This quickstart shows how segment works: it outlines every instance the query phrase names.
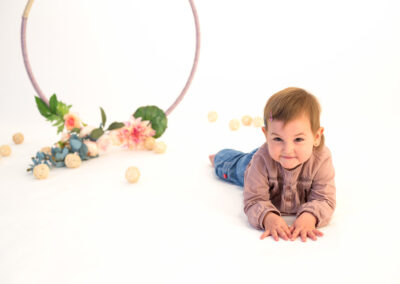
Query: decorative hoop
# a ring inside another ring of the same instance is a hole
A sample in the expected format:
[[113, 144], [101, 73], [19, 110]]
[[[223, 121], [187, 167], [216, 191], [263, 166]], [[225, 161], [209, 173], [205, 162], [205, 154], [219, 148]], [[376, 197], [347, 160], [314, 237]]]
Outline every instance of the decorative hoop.
[[[22, 17], [21, 34], [21, 41], [22, 53], [24, 61], [25, 68], [32, 84], [36, 92], [43, 101], [49, 106], [49, 101], [39, 86], [33, 74], [31, 66], [29, 60], [27, 51], [26, 38], [26, 30], [27, 22], [31, 7], [32, 7], [34, 0], [28, 0]], [[168, 115], [173, 111], [183, 98], [190, 86], [195, 74], [197, 67], [199, 58], [200, 46], [200, 29], [198, 16], [196, 8], [193, 0], [189, 0], [193, 15], [195, 24], [196, 34], [196, 44], [194, 60], [190, 74], [180, 94], [170, 107], [165, 111], [165, 114]]]
[[[167, 127], [167, 116], [173, 111], [183, 98], [189, 89], [198, 65], [200, 46], [200, 32], [198, 16], [193, 0], [189, 0], [194, 19], [196, 32], [196, 46], [194, 59], [190, 74], [181, 92], [174, 102], [165, 112], [156, 106], [149, 106], [139, 107], [131, 117], [129, 121], [123, 122], [113, 122], [106, 128], [106, 114], [101, 106], [101, 122], [98, 128], [83, 123], [77, 114], [70, 112], [71, 105], [66, 104], [58, 100], [55, 93], [48, 99], [39, 86], [32, 71], [28, 56], [26, 40], [26, 29], [29, 12], [35, 0], [28, 0], [22, 17], [21, 34], [21, 45], [24, 64], [29, 78], [38, 96], [35, 100], [40, 114], [58, 128], [58, 133], [63, 132], [61, 139], [52, 147], [42, 148], [32, 159], [33, 163], [27, 171], [33, 171], [36, 178], [43, 179], [47, 177], [50, 167], [63, 167], [74, 168], [79, 166], [82, 161], [98, 157], [101, 150], [105, 151], [110, 144], [119, 146], [123, 145], [131, 149], [142, 149], [153, 150], [157, 153], [164, 153], [166, 146], [164, 142], [156, 142], [155, 139], [160, 137]], [[138, 171], [133, 175], [138, 178]]]

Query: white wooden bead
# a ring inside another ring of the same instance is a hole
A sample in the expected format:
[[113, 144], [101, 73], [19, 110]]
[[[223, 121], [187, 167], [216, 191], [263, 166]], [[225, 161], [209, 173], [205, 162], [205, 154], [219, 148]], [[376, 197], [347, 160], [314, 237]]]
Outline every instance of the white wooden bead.
[[41, 180], [42, 179], [46, 179], [48, 177], [50, 169], [49, 168], [46, 164], [38, 164], [40, 165], [36, 165], [33, 170], [33, 173], [36, 178]]
[[229, 122], [229, 126], [232, 131], [235, 131], [239, 129], [240, 127], [240, 123], [238, 119], [233, 119]]
[[215, 122], [217, 120], [218, 116], [217, 112], [213, 111], [210, 111], [208, 114], [208, 118], [209, 122]]
[[125, 173], [125, 177], [129, 183], [135, 183], [139, 180], [140, 176], [140, 172], [138, 168], [133, 166], [132, 166], [128, 168]]
[[17, 133], [13, 135], [12, 138], [15, 144], [19, 144], [23, 143], [24, 139], [24, 137], [22, 133]]
[[42, 152], [46, 154], [51, 155], [51, 147], [44, 147], [41, 149], [41, 153]]
[[71, 168], [78, 168], [81, 164], [82, 163], [81, 159], [78, 154], [74, 153], [73, 153], [66, 155], [66, 156], [64, 161], [66, 166], [66, 167]]
[[246, 115], [244, 116], [243, 116], [241, 120], [243, 125], [247, 126], [251, 125], [253, 120], [251, 116], [247, 115]]
[[254, 127], [259, 127], [263, 126], [264, 122], [262, 117], [256, 116], [254, 119], [253, 124], [254, 122]]
[[161, 141], [157, 141], [159, 142], [156, 142], [154, 148], [154, 152], [160, 154], [165, 152], [167, 147], [165, 143]]
[[10, 156], [12, 151], [11, 152], [11, 147], [8, 145], [2, 145], [0, 148], [0, 155], [5, 157]]
[[147, 137], [145, 140], [144, 145], [147, 150], [153, 150], [155, 146], [156, 142], [156, 139], [153, 137]]

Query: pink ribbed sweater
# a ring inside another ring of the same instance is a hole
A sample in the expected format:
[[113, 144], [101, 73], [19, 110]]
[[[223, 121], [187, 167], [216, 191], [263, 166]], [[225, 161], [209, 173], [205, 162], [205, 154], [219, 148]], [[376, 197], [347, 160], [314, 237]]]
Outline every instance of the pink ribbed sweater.
[[324, 147], [320, 150], [314, 150], [310, 159], [292, 170], [286, 170], [277, 162], [272, 159], [269, 153], [267, 144], [265, 142], [254, 155], [246, 170], [244, 180], [244, 210], [251, 225], [259, 229], [264, 229], [263, 222], [264, 217], [268, 212], [272, 211], [280, 215], [294, 215], [298, 216], [304, 212], [309, 212], [314, 215], [317, 219], [316, 227], [326, 226], [331, 218], [336, 204], [336, 191], [334, 179], [335, 174], [332, 162], [331, 154], [328, 148]]

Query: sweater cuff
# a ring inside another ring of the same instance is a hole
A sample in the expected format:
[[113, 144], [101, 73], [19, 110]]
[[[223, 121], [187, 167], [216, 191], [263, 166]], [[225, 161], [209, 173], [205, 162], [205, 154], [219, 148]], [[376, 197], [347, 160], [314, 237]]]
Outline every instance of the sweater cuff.
[[261, 213], [259, 220], [259, 227], [264, 230], [265, 229], [264, 226], [263, 222], [266, 215], [270, 212], [272, 212], [278, 215], [279, 216], [281, 216], [281, 214], [278, 210], [271, 208], [270, 209], [266, 209], [265, 211]]

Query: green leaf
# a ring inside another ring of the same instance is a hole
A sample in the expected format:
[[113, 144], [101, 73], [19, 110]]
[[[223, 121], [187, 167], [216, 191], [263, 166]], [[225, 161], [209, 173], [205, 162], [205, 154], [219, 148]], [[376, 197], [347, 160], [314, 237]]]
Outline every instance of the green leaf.
[[101, 113], [102, 122], [102, 126], [105, 127], [106, 119], [106, 115], [102, 107], [100, 107]]
[[133, 116], [136, 118], [142, 117], [142, 121], [150, 121], [151, 125], [151, 126], [156, 132], [154, 138], [159, 138], [165, 131], [167, 127], [167, 118], [165, 114], [161, 109], [156, 106], [145, 106], [137, 109]]
[[107, 129], [108, 130], [115, 130], [121, 128], [125, 126], [125, 124], [121, 122], [114, 122], [112, 123], [111, 123]]
[[64, 128], [64, 124], [63, 124], [59, 126], [57, 130], [57, 134], [58, 134], [62, 132]]
[[121, 128], [126, 124], [119, 122], [114, 122], [110, 124], [107, 130], [113, 130]]
[[64, 116], [65, 115], [69, 113], [69, 109], [73, 106], [70, 105], [68, 106], [64, 103], [60, 101], [58, 101], [56, 114], [61, 117], [63, 118]]
[[79, 134], [81, 130], [80, 128], [73, 128], [71, 131], [71, 133], [78, 133]]
[[49, 103], [50, 111], [54, 114], [58, 113], [57, 112], [57, 107], [58, 101], [56, 95], [57, 94], [53, 94], [50, 99]]
[[46, 103], [39, 97], [35, 97], [35, 99], [38, 109], [42, 116], [46, 117], [46, 118], [52, 114], [50, 109]]
[[101, 137], [104, 133], [104, 130], [101, 128], [97, 128], [91, 131], [93, 132], [90, 133], [90, 137], [95, 140], [96, 140]]

